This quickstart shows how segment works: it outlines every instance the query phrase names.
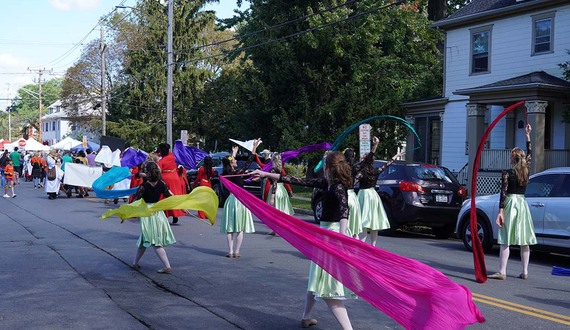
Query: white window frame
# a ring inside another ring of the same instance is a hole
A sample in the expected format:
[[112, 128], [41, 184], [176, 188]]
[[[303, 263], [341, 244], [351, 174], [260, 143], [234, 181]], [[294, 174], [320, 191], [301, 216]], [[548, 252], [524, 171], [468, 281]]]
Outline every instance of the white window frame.
[[[472, 75], [486, 74], [491, 73], [491, 65], [492, 43], [492, 33], [493, 25], [488, 25], [471, 29], [470, 30], [470, 43], [469, 48], [470, 46], [469, 70], [469, 74]], [[487, 70], [483, 71], [479, 71], [475, 72], [474, 69], [474, 50], [473, 48], [474, 36], [478, 34], [484, 33], [487, 32], [488, 34], [487, 59]]]
[[[554, 52], [554, 39], [555, 17], [555, 11], [551, 11], [553, 12], [544, 13], [536, 15], [531, 16], [532, 18], [532, 30], [531, 51], [531, 56], [539, 55], [550, 54]], [[550, 49], [547, 51], [536, 52], [536, 43], [537, 35], [536, 24], [542, 21], [550, 21], [550, 32], [549, 41]]]

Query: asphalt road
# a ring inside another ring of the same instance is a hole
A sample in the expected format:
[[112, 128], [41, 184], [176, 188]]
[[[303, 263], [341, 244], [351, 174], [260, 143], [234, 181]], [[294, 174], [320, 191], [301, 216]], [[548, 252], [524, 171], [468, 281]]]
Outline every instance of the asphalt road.
[[[102, 200], [92, 197], [49, 200], [43, 190], [35, 190], [30, 182], [24, 182], [17, 188], [18, 198], [0, 200], [0, 248], [0, 329], [297, 329], [302, 314], [309, 264], [308, 260], [281, 238], [267, 235], [269, 229], [256, 220], [256, 233], [246, 234], [239, 260], [225, 258], [227, 241], [217, 225], [211, 226], [193, 217], [184, 217], [173, 229], [178, 243], [166, 249], [174, 271], [170, 276], [155, 272], [162, 267], [154, 252], [149, 249], [141, 261], [142, 268], [138, 271], [130, 269], [140, 229], [138, 221], [126, 221], [122, 225], [117, 217], [100, 221], [99, 216], [114, 205], [105, 205]], [[505, 281], [489, 281], [484, 284], [474, 283], [472, 257], [457, 240], [436, 240], [429, 236], [398, 232], [395, 236], [380, 236], [380, 247], [425, 263], [439, 270], [455, 281], [471, 288], [475, 301], [487, 319], [486, 323], [471, 327], [479, 329], [566, 329], [570, 324], [570, 277], [550, 276], [551, 265], [570, 267], [570, 257], [535, 253], [531, 255], [530, 279], [526, 281], [515, 278], [520, 272], [517, 252], [512, 254], [508, 270], [510, 277]], [[347, 302], [348, 311], [355, 329], [401, 329], [399, 325], [363, 300]], [[339, 329], [338, 325], [324, 303], [318, 301], [314, 313], [320, 324], [315, 329]], [[496, 252], [486, 256], [489, 272], [494, 272], [498, 261]], [[299, 215], [310, 222], [311, 216]]]

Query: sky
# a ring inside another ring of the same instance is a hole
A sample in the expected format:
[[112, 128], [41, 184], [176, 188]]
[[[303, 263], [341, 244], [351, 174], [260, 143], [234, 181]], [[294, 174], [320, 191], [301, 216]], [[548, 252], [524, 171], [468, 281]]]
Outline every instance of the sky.
[[[37, 84], [39, 77], [39, 70], [46, 69], [42, 77], [42, 81], [64, 76], [65, 72], [80, 56], [82, 47], [91, 41], [100, 38], [100, 31], [98, 25], [99, 19], [113, 10], [117, 5], [130, 6], [135, 6], [138, 0], [2, 0], [0, 6], [1, 17], [0, 22], [0, 110], [4, 112], [9, 103], [8, 98], [13, 98], [20, 87], [29, 84]], [[216, 11], [218, 17], [222, 18], [231, 17], [236, 6], [236, 0], [220, 0], [218, 4], [208, 5], [205, 9]], [[117, 9], [124, 11], [130, 9]]]

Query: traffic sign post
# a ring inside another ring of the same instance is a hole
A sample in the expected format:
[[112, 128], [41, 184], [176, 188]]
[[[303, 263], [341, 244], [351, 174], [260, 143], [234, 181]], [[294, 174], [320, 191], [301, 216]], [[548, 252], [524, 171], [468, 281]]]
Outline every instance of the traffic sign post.
[[371, 125], [367, 124], [363, 124], [359, 126], [359, 154], [361, 158], [371, 150], [371, 138], [370, 134], [371, 130]]

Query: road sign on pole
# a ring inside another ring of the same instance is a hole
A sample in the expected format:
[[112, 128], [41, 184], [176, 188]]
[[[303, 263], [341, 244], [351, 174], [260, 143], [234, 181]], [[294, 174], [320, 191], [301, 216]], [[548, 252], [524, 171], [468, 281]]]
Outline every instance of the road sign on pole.
[[363, 124], [359, 126], [359, 153], [360, 157], [363, 157], [366, 153], [370, 152], [371, 144], [370, 145], [371, 139], [370, 133], [371, 131], [371, 125], [367, 124]]

